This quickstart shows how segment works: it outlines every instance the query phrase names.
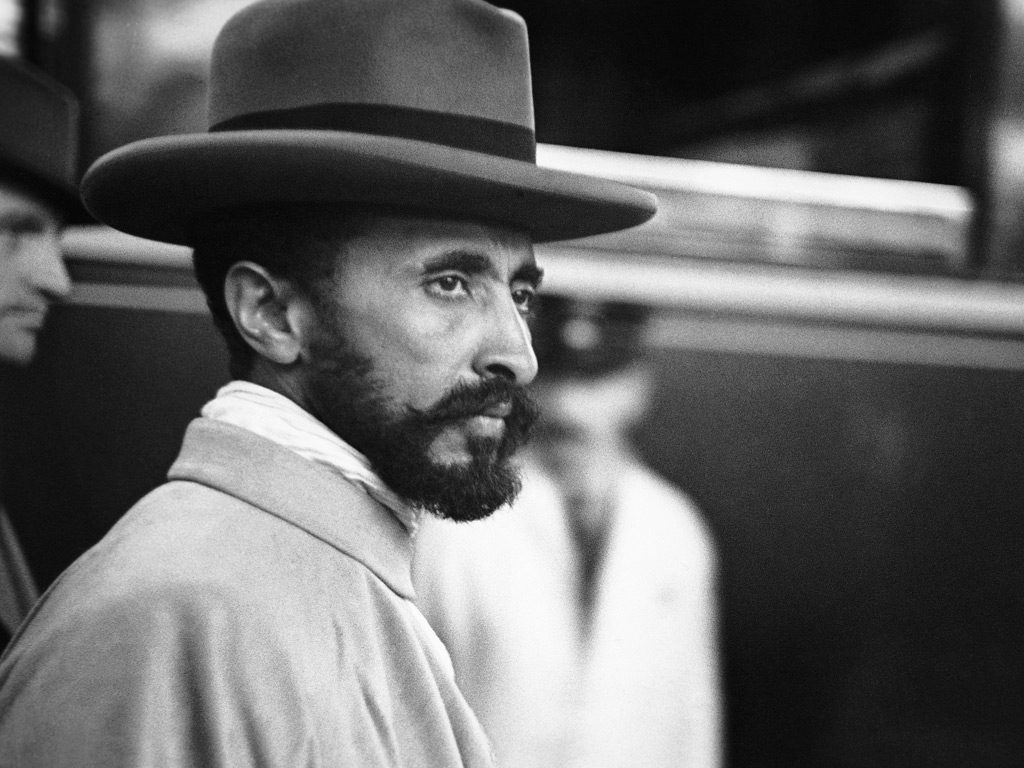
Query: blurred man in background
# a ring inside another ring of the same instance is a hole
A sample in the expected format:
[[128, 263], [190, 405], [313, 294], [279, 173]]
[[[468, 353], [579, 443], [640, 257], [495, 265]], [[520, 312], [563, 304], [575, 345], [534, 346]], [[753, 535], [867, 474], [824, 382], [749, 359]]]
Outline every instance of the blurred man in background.
[[[0, 363], [25, 367], [36, 354], [37, 339], [51, 303], [66, 296], [72, 287], [62, 259], [59, 237], [62, 224], [83, 216], [74, 185], [75, 162], [77, 153], [77, 104], [70, 92], [42, 73], [10, 58], [0, 58], [0, 269]], [[10, 520], [0, 506], [0, 650], [5, 645], [39, 595]]]
[[646, 414], [652, 396], [653, 372], [643, 355], [647, 312], [629, 304], [580, 301], [545, 296], [534, 326], [534, 341], [541, 372], [532, 388], [542, 410], [534, 441], [525, 452], [524, 491], [512, 508], [500, 511], [483, 523], [444, 527], [426, 523], [418, 536], [415, 576], [421, 607], [451, 652], [457, 680], [494, 743], [498, 763], [508, 768], [636, 766], [647, 768], [714, 767], [721, 763], [721, 711], [716, 641], [715, 556], [712, 541], [693, 502], [645, 467], [629, 444], [629, 432]]

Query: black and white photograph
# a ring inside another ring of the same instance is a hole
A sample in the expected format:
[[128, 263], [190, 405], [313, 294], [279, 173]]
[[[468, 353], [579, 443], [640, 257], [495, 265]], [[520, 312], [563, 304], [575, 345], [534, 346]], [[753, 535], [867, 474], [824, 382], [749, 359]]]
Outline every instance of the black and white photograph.
[[19, 0], [0, 0], [0, 768], [1019, 768], [1024, 759], [1024, 0]]

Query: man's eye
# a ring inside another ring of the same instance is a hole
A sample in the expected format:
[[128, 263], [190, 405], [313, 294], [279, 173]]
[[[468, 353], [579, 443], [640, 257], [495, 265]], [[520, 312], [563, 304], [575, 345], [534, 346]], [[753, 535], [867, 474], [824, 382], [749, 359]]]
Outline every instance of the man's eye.
[[21, 226], [0, 226], [0, 241], [3, 245], [4, 251], [12, 251], [19, 250], [34, 239], [41, 238], [43, 234], [40, 230], [33, 228]]
[[522, 288], [511, 291], [514, 302], [521, 313], [527, 315], [532, 313], [536, 296], [536, 292], [530, 288]]
[[32, 244], [58, 235], [57, 228], [33, 217], [18, 217], [12, 220], [0, 221], [0, 250], [4, 253], [14, 253]]
[[430, 284], [437, 292], [444, 294], [452, 294], [468, 291], [468, 286], [467, 282], [463, 277], [456, 275], [444, 275], [433, 280]]

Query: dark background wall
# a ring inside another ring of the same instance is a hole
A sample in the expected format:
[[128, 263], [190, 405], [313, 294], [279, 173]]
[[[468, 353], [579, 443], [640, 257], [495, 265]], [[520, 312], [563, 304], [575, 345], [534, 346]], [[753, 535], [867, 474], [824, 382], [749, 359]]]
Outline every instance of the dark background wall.
[[[884, 363], [860, 363], [720, 352], [654, 349], [660, 381], [655, 411], [638, 438], [643, 452], [660, 471], [693, 494], [705, 511], [721, 553], [722, 649], [726, 676], [729, 762], [732, 766], [1008, 768], [1019, 765], [1024, 748], [1024, 583], [1020, 564], [1024, 530], [1021, 469], [1024, 463], [1023, 373]], [[178, 447], [183, 428], [226, 377], [224, 355], [204, 316], [67, 306], [53, 319], [37, 367], [0, 374], [5, 499], [40, 577], [47, 583], [77, 554], [96, 540], [138, 497], [161, 480]]]
[[1024, 375], [1018, 373], [692, 352], [660, 353], [662, 388], [657, 414], [640, 436], [644, 452], [661, 471], [691, 491], [704, 507], [721, 546], [725, 668], [729, 705], [732, 766], [1009, 766], [1019, 764], [1024, 750], [1024, 660], [1024, 578], [1021, 574], [1024, 415], [1020, 404]]
[[[538, 135], [541, 141], [651, 154], [685, 156], [745, 151], [756, 154], [761, 164], [804, 167], [816, 170], [969, 185], [978, 178], [971, 162], [983, 143], [970, 124], [981, 119], [986, 95], [990, 95], [999, 3], [988, 0], [874, 0], [823, 3], [819, 0], [699, 0], [682, 3], [648, 0], [627, 3], [616, 0], [504, 0], [500, 4], [522, 13], [530, 30]], [[803, 153], [774, 153], [785, 135], [806, 145]]]

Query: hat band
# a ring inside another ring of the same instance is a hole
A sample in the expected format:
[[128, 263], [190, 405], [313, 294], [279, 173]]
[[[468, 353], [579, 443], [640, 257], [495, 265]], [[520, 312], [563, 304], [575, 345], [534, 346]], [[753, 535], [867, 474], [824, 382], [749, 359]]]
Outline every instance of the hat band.
[[525, 126], [485, 118], [390, 105], [346, 103], [328, 103], [308, 106], [239, 115], [212, 125], [209, 132], [267, 129], [336, 130], [418, 140], [534, 163], [536, 159], [536, 144], [534, 132]]

